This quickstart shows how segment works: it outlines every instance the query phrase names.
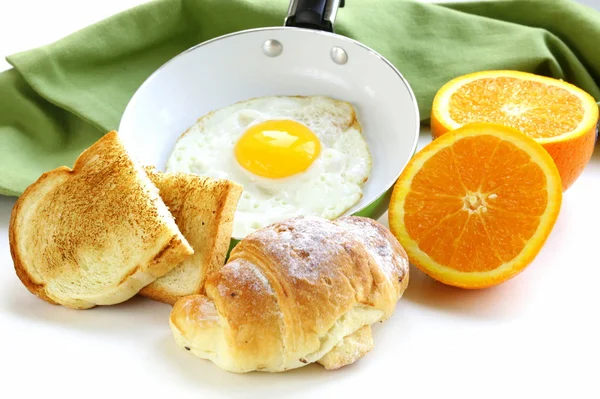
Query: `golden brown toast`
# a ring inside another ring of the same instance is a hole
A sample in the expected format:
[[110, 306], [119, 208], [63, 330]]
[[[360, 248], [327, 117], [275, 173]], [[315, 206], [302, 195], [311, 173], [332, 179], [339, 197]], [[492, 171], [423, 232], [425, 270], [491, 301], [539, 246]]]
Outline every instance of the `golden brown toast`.
[[161, 197], [172, 213], [179, 228], [194, 250], [194, 254], [174, 269], [141, 290], [141, 295], [159, 301], [172, 304], [182, 296], [201, 293], [207, 274], [223, 266], [230, 243], [235, 211], [242, 192], [241, 186], [229, 180], [217, 179], [182, 173], [163, 173], [148, 167], [144, 169], [154, 184], [158, 187]]
[[81, 154], [72, 169], [63, 166], [44, 174], [21, 195], [12, 211], [9, 232], [10, 249], [17, 275], [29, 291], [48, 302], [78, 309], [85, 309], [100, 305], [116, 304], [132, 297], [144, 287], [173, 269], [177, 265], [193, 254], [193, 250], [178, 228], [173, 217], [160, 197], [159, 192], [141, 167], [129, 157], [116, 132], [112, 130]]

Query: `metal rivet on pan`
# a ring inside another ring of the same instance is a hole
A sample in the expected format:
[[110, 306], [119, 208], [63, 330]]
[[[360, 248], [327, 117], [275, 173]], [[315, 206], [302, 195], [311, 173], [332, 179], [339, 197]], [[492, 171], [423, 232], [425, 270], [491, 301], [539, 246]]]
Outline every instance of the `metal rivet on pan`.
[[264, 53], [268, 56], [270, 57], [274, 57], [279, 56], [282, 52], [283, 48], [282, 44], [278, 41], [274, 39], [270, 39], [266, 41], [265, 41], [262, 48]]
[[334, 62], [341, 65], [346, 63], [348, 60], [348, 56], [345, 50], [340, 47], [335, 47], [331, 48], [330, 55], [331, 57]]

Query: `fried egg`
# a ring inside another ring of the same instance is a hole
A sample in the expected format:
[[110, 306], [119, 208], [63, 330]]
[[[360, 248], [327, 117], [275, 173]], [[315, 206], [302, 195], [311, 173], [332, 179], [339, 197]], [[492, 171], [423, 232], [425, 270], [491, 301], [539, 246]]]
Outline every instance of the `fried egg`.
[[350, 103], [322, 96], [295, 97], [269, 96], [242, 101], [209, 113], [201, 118], [178, 139], [167, 163], [167, 172], [182, 172], [227, 179], [242, 185], [243, 190], [234, 219], [233, 236], [239, 238], [265, 226], [298, 215], [320, 216], [331, 220], [343, 214], [361, 199], [363, 187], [371, 171], [371, 157], [354, 109]]

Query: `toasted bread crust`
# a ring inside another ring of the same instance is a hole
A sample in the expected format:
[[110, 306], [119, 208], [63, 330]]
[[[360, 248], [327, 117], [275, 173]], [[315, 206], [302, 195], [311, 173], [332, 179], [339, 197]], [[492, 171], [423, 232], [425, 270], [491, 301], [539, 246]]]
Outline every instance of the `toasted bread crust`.
[[208, 264], [197, 289], [196, 293], [204, 293], [204, 283], [209, 275], [219, 269], [224, 265], [227, 253], [229, 249], [233, 227], [234, 215], [236, 211], [238, 201], [242, 193], [242, 187], [236, 184], [230, 184], [227, 190], [224, 190], [219, 198], [217, 207], [215, 211], [215, 222], [218, 227], [210, 255]]
[[173, 305], [181, 296], [173, 293], [166, 288], [158, 285], [154, 285], [150, 284], [142, 289], [140, 292], [140, 295], [146, 298], [151, 299], [155, 301], [160, 302], [171, 305]]
[[83, 309], [122, 302], [134, 295], [144, 286], [165, 274], [194, 252], [178, 229], [166, 206], [161, 200], [157, 190], [141, 168], [129, 157], [116, 132], [112, 130], [77, 157], [73, 169], [63, 166], [45, 173], [24, 191], [13, 208], [9, 225], [9, 240], [10, 250], [17, 276], [29, 291], [47, 302], [77, 309]]
[[190, 255], [190, 247], [186, 239], [180, 236], [173, 236], [169, 242], [164, 246], [151, 262], [149, 268], [152, 272], [152, 274], [158, 278], [163, 276], [176, 267], [179, 263]]
[[12, 210], [9, 225], [9, 247], [14, 266], [15, 271], [19, 279], [30, 292], [49, 303], [57, 305], [58, 303], [47, 296], [44, 289], [46, 285], [42, 282], [36, 282], [33, 277], [29, 274], [22, 261], [23, 257], [19, 250], [17, 243], [20, 239], [19, 235], [20, 231], [17, 227], [17, 218], [21, 213], [22, 206], [26, 198], [37, 189], [37, 185], [41, 184], [53, 174], [66, 173], [70, 173], [71, 169], [64, 166], [55, 169], [52, 171], [43, 173], [36, 182], [26, 188], [22, 194], [18, 197]]
[[[231, 181], [181, 173], [162, 173], [151, 167], [145, 167], [145, 171], [159, 190], [161, 196], [173, 214], [177, 225], [194, 249], [195, 253], [164, 278], [160, 278], [142, 289], [139, 293], [145, 297], [172, 305], [181, 297], [202, 292], [206, 275], [223, 266], [230, 242], [234, 215], [242, 190], [241, 186]], [[185, 284], [182, 279], [189, 280]], [[188, 287], [182, 291], [182, 286]]]

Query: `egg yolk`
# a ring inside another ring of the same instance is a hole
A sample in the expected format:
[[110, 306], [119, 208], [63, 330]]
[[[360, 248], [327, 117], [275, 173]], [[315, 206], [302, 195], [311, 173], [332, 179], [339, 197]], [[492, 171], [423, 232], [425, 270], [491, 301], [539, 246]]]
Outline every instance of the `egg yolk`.
[[318, 156], [320, 152], [320, 143], [316, 135], [306, 126], [292, 120], [269, 120], [254, 125], [247, 129], [235, 146], [235, 156], [240, 165], [249, 171], [260, 176], [270, 178], [281, 178], [290, 176], [306, 170]]

